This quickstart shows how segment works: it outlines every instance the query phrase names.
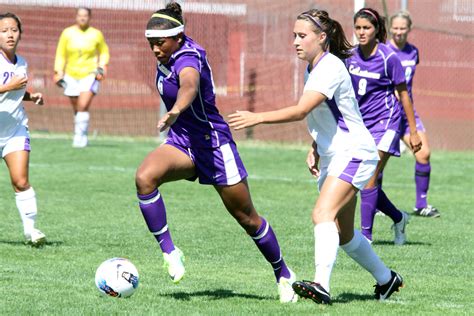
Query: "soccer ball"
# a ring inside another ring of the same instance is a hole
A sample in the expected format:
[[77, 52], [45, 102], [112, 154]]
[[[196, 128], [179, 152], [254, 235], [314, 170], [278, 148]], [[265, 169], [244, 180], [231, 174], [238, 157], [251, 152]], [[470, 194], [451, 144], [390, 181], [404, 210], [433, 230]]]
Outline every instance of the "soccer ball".
[[95, 277], [95, 283], [98, 289], [102, 294], [114, 297], [128, 297], [132, 295], [138, 287], [139, 281], [139, 275], [136, 268], [128, 259], [122, 258], [113, 258], [105, 261], [98, 267]]

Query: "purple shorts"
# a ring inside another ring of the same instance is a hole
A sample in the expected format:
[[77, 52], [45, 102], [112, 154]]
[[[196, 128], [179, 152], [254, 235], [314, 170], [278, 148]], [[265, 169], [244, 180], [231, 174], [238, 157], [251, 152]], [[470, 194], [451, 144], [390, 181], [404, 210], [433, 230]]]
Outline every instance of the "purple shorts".
[[247, 172], [239, 155], [236, 144], [233, 142], [228, 143], [216, 148], [189, 148], [175, 143], [172, 139], [168, 138], [165, 143], [178, 149], [190, 157], [195, 166], [196, 174], [197, 175], [187, 180], [194, 181], [199, 178], [199, 183], [204, 184], [222, 186], [227, 186], [234, 185], [240, 182], [248, 176]]
[[400, 142], [401, 136], [399, 130], [393, 130], [389, 129], [385, 131], [375, 132], [371, 133], [374, 139], [376, 144], [379, 151], [385, 152], [393, 156], [400, 157]]
[[[410, 131], [406, 115], [404, 111], [403, 110], [400, 128], [401, 134], [402, 136], [410, 134]], [[415, 119], [416, 123], [416, 127], [417, 131], [424, 132], [426, 132], [425, 128], [422, 121], [418, 114], [416, 110], [414, 110]]]

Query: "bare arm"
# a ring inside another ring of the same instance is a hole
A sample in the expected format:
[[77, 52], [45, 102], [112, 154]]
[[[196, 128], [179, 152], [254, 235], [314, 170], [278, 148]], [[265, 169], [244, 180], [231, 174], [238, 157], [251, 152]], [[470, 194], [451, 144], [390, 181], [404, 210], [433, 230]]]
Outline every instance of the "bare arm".
[[396, 86], [396, 92], [405, 112], [407, 119], [410, 131], [410, 144], [413, 151], [415, 153], [421, 149], [422, 143], [417, 131], [416, 127], [416, 123], [413, 106], [407, 90], [406, 83], [403, 83]]
[[17, 75], [13, 76], [9, 82], [3, 85], [0, 85], [0, 93], [2, 93], [10, 91], [22, 89], [26, 87], [28, 80], [26, 76], [15, 76]]
[[180, 85], [177, 96], [177, 99], [172, 109], [168, 112], [159, 120], [158, 125], [160, 132], [165, 130], [171, 126], [177, 119], [179, 115], [189, 107], [194, 100], [198, 92], [200, 76], [198, 71], [194, 68], [190, 67], [184, 67], [179, 74]]
[[306, 91], [300, 99], [297, 105], [283, 108], [278, 110], [256, 113], [245, 111], [237, 111], [236, 113], [229, 115], [229, 125], [237, 130], [260, 124], [285, 123], [288, 122], [299, 121], [305, 118], [309, 112], [310, 112], [319, 105], [326, 100], [326, 96], [319, 92], [313, 91]]

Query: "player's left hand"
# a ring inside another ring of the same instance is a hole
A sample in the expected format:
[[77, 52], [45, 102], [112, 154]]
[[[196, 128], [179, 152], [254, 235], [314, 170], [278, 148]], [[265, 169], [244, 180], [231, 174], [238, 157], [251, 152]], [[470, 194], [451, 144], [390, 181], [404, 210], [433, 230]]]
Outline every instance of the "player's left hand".
[[105, 67], [98, 67], [96, 71], [96, 79], [99, 81], [101, 81], [105, 79], [107, 70], [106, 69]]
[[237, 111], [234, 113], [229, 115], [229, 126], [230, 126], [236, 130], [240, 130], [241, 129], [246, 128], [257, 125], [261, 123], [261, 116], [257, 113], [255, 113], [247, 111]]
[[418, 152], [421, 148], [422, 146], [422, 142], [420, 137], [417, 132], [410, 134], [410, 145], [412, 149], [413, 153], [414, 153]]
[[37, 105], [42, 105], [44, 104], [44, 100], [42, 94], [43, 93], [30, 93], [30, 97], [31, 101], [32, 101]]
[[180, 113], [177, 111], [168, 111], [159, 121], [157, 127], [158, 128], [160, 132], [162, 132], [169, 128], [169, 127], [175, 123]]

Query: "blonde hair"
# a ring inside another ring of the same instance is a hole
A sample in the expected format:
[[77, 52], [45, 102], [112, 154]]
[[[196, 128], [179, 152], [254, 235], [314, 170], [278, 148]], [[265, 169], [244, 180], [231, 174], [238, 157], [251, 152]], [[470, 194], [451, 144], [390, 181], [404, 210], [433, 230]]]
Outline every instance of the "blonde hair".
[[411, 29], [412, 27], [412, 21], [411, 16], [409, 12], [405, 10], [402, 10], [397, 12], [390, 17], [390, 27], [391, 27], [395, 18], [404, 18], [408, 23], [408, 28]]

